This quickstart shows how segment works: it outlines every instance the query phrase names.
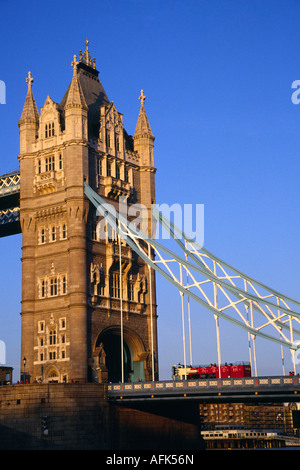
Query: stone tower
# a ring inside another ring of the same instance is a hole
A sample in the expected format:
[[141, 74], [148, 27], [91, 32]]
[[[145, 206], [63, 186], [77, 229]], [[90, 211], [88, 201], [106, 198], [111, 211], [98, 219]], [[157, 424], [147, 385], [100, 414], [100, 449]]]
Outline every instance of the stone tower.
[[[130, 136], [123, 127], [123, 116], [108, 98], [101, 83], [86, 40], [86, 51], [72, 58], [73, 78], [60, 104], [54, 102], [49, 95], [39, 113], [32, 91], [32, 79], [30, 71], [27, 78], [28, 90], [19, 124], [20, 138], [20, 213], [23, 242], [22, 249], [22, 319], [21, 370], [25, 369], [22, 358], [26, 358], [25, 370], [27, 379], [47, 382], [145, 380], [158, 376], [155, 282], [155, 275], [124, 241], [120, 242], [115, 232], [107, 229], [105, 237], [99, 237], [97, 213], [84, 194], [84, 181], [106, 201], [118, 207], [119, 197], [128, 207], [137, 202], [149, 208], [155, 201], [155, 173], [153, 151], [154, 139], [145, 110], [143, 90], [140, 97], [141, 105], [134, 136]], [[120, 270], [120, 250], [122, 261]], [[122, 304], [122, 322], [120, 313]]]

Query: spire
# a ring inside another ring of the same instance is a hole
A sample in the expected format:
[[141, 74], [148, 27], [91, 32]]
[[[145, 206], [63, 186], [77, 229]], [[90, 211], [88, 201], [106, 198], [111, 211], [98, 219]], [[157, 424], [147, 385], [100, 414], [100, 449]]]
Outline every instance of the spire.
[[65, 108], [66, 109], [73, 107], [81, 107], [87, 110], [88, 109], [81, 85], [78, 78], [77, 71], [77, 67], [78, 63], [77, 60], [76, 55], [73, 55], [73, 60], [71, 64], [73, 68], [73, 77], [71, 83], [69, 87], [68, 94], [66, 99]]
[[28, 87], [27, 95], [25, 101], [21, 117], [19, 121], [19, 125], [25, 123], [31, 123], [29, 122], [35, 123], [39, 121], [39, 114], [35, 100], [32, 91], [32, 82], [34, 81], [31, 75], [31, 73], [29, 70], [27, 79], [26, 80]]
[[143, 90], [141, 90], [141, 94], [139, 98], [140, 102], [141, 100], [141, 105], [137, 123], [134, 135], [134, 137], [137, 137], [146, 136], [151, 138], [154, 139], [154, 137], [147, 117], [144, 105], [144, 100], [145, 102], [146, 97]]
[[95, 58], [92, 59], [90, 54], [89, 51], [89, 41], [87, 38], [85, 42], [86, 46], [86, 49], [84, 53], [82, 55], [82, 51], [79, 52], [79, 62], [86, 64], [86, 65], [92, 67], [94, 70], [96, 66], [95, 62]]

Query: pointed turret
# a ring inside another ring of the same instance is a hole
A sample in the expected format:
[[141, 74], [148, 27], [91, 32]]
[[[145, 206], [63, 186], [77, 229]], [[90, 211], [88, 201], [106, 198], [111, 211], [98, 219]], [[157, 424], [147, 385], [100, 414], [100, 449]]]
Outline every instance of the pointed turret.
[[21, 153], [29, 150], [29, 146], [35, 143], [36, 138], [38, 134], [39, 120], [39, 114], [32, 90], [32, 85], [33, 79], [29, 70], [26, 80], [28, 87], [27, 95], [25, 101], [21, 117], [18, 124], [20, 131], [20, 149]]
[[148, 119], [145, 109], [144, 102], [146, 98], [144, 94], [143, 90], [141, 90], [141, 94], [139, 98], [141, 102], [141, 106], [135, 131], [134, 136], [134, 138], [145, 137], [149, 137], [149, 138], [154, 140], [154, 138]]
[[[73, 70], [73, 75], [72, 80], [69, 87], [64, 106], [65, 115], [65, 119], [66, 133], [68, 138], [73, 139], [75, 138], [86, 139], [88, 138], [87, 132], [87, 128], [88, 108], [81, 85], [79, 79], [78, 80], [76, 55], [74, 55], [72, 64]], [[79, 120], [81, 121], [82, 125], [79, 125]]]
[[146, 97], [141, 89], [141, 94], [139, 98], [141, 105], [135, 132], [133, 137], [134, 149], [138, 154], [140, 158], [140, 198], [141, 204], [145, 206], [148, 210], [148, 235], [153, 236], [153, 230], [151, 226], [152, 221], [151, 214], [151, 205], [155, 203], [155, 178], [154, 157], [154, 138], [146, 113], [144, 103]]
[[141, 158], [141, 164], [144, 166], [149, 166], [154, 167], [153, 149], [154, 145], [153, 144], [155, 139], [152, 132], [145, 109], [144, 102], [146, 98], [144, 94], [143, 90], [141, 90], [141, 94], [139, 98], [141, 105], [135, 131], [133, 138], [134, 142], [134, 150], [137, 151]]
[[77, 70], [77, 66], [76, 55], [74, 55], [72, 64], [73, 68], [73, 77], [70, 86], [68, 90], [68, 94], [66, 100], [65, 107], [64, 105], [65, 110], [69, 108], [76, 107], [81, 107], [86, 110], [88, 110], [88, 108], [81, 85], [78, 78]]

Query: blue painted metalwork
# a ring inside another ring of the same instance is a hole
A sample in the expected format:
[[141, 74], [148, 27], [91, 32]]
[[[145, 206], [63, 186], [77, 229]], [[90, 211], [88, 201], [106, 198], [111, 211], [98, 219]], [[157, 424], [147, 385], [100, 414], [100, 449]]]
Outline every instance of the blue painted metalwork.
[[21, 232], [20, 221], [20, 171], [18, 170], [13, 172], [4, 174], [5, 175], [0, 176], [0, 237], [3, 237], [16, 234]]

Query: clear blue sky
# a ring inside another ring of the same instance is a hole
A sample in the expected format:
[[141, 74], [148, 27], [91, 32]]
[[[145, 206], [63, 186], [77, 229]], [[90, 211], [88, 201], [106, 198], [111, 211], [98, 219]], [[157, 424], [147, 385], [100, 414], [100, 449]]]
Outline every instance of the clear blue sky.
[[[292, 103], [292, 82], [300, 79], [300, 3], [296, 0], [104, 0], [49, 2], [0, 0], [0, 27], [1, 51], [0, 79], [6, 83], [6, 105], [0, 105], [0, 174], [18, 168], [19, 139], [18, 124], [27, 91], [25, 79], [30, 69], [34, 78], [33, 91], [39, 108], [43, 106], [48, 94], [59, 103], [72, 77], [71, 62], [74, 54], [85, 47], [84, 40], [88, 37], [92, 54], [108, 97], [124, 115], [124, 126], [129, 134], [133, 135], [139, 110], [139, 95], [142, 87], [147, 97], [145, 104], [149, 120], [155, 137], [155, 153], [157, 202], [205, 204], [205, 247], [239, 269], [289, 296], [300, 299], [299, 203], [300, 199], [300, 106]], [[0, 240], [1, 278], [0, 337], [7, 344], [7, 363], [15, 368], [15, 381], [19, 374], [21, 289], [21, 235]], [[172, 364], [183, 360], [181, 338], [181, 312], [179, 294], [158, 278], [159, 346], [161, 378], [169, 378]], [[202, 309], [192, 304], [192, 314], [199, 320], [193, 332], [195, 342], [194, 363], [217, 361], [214, 319]], [[248, 360], [248, 347], [245, 335], [221, 322], [222, 359], [228, 361]], [[258, 374], [281, 374], [280, 348], [263, 342], [258, 348]], [[286, 351], [286, 368], [291, 370], [290, 353]]]

